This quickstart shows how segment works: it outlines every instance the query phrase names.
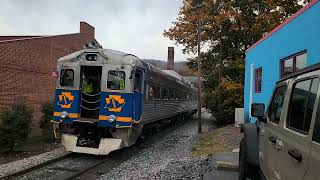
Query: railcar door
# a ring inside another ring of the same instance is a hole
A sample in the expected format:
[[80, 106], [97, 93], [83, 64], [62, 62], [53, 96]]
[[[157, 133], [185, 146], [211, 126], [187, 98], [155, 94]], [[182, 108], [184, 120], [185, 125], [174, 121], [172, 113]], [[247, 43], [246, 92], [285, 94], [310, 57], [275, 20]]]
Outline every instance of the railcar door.
[[138, 122], [141, 120], [142, 110], [143, 103], [143, 99], [144, 77], [144, 73], [142, 70], [138, 69], [135, 70], [134, 79], [134, 84], [133, 101], [133, 106], [134, 110], [133, 115], [133, 121]]

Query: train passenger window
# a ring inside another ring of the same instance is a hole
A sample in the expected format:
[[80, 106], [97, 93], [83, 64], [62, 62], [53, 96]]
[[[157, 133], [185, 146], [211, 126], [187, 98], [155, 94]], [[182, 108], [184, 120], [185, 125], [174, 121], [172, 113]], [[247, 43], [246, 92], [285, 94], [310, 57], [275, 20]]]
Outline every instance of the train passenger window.
[[123, 90], [125, 87], [125, 72], [123, 71], [110, 70], [108, 73], [107, 84], [107, 88], [111, 90]]
[[154, 98], [155, 92], [155, 87], [153, 86], [148, 85], [148, 99], [152, 99], [151, 100]]
[[183, 92], [183, 100], [188, 100], [188, 97], [186, 92]]
[[170, 89], [169, 92], [169, 100], [175, 100], [175, 94], [174, 89]]
[[161, 99], [166, 100], [168, 100], [168, 89], [165, 88], [161, 88]]
[[154, 94], [154, 99], [158, 99], [158, 101], [161, 97], [160, 94], [161, 96], [160, 92], [160, 89], [162, 88], [153, 86]]
[[142, 77], [143, 79], [142, 75], [142, 71], [137, 69], [135, 72], [134, 85], [134, 91], [138, 93], [142, 93], [142, 79], [143, 81]]
[[63, 87], [73, 87], [74, 81], [74, 70], [72, 69], [62, 69], [60, 75], [60, 86]]
[[179, 92], [177, 91], [175, 91], [175, 100], [179, 100]]

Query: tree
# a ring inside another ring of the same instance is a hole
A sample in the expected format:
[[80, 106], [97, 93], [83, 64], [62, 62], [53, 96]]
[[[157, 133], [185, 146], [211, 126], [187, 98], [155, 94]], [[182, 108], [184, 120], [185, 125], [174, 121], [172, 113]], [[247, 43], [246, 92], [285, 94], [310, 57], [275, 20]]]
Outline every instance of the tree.
[[54, 141], [54, 138], [52, 132], [52, 124], [49, 122], [53, 119], [54, 103], [52, 102], [47, 102], [43, 104], [42, 105], [42, 114], [43, 114], [39, 123], [40, 127], [42, 130], [42, 135], [45, 137], [46, 141], [50, 142]]
[[33, 111], [28, 109], [25, 102], [23, 98], [19, 98], [15, 100], [15, 101], [12, 105], [10, 111], [6, 111], [0, 114], [0, 120], [1, 124], [0, 131], [0, 141], [1, 147], [9, 149], [10, 152], [14, 151], [14, 149], [16, 145], [16, 143], [22, 141], [26, 139], [31, 130], [31, 124]]
[[[302, 7], [301, 0], [291, 0], [287, 1], [281, 0], [184, 0], [177, 19], [169, 29], [164, 31], [164, 36], [172, 40], [177, 44], [183, 44], [185, 53], [196, 53], [197, 37], [196, 27], [199, 18], [201, 23], [201, 34], [202, 46], [206, 47], [207, 51], [202, 54], [202, 60], [203, 76], [206, 81], [203, 92], [205, 97], [204, 101], [207, 108], [216, 116], [220, 123], [230, 122], [233, 116], [234, 108], [243, 106], [244, 63], [245, 55], [246, 50], [257, 41]], [[197, 59], [189, 59], [188, 66], [196, 71], [197, 67]]]

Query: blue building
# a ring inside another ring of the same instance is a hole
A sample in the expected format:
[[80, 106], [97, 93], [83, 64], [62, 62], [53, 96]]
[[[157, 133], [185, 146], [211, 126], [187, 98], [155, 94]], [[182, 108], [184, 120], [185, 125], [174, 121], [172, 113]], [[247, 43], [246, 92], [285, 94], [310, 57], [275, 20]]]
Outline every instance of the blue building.
[[260, 40], [247, 50], [246, 55], [245, 75], [244, 104], [244, 116], [245, 122], [250, 121], [250, 109], [251, 103], [264, 103], [267, 105], [272, 94], [273, 89], [277, 81], [283, 77], [307, 66], [320, 62], [320, 4], [319, 0], [313, 0], [303, 8]]

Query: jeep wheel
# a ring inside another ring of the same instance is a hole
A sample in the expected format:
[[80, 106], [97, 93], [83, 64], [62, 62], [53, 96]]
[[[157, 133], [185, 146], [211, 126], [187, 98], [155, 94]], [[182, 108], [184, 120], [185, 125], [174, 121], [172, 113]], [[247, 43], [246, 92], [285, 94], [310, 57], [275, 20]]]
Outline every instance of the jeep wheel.
[[246, 141], [243, 137], [240, 143], [239, 161], [239, 180], [248, 180], [246, 179], [256, 180], [257, 178], [257, 173], [258, 168], [257, 168], [251, 164], [247, 162], [247, 156]]

